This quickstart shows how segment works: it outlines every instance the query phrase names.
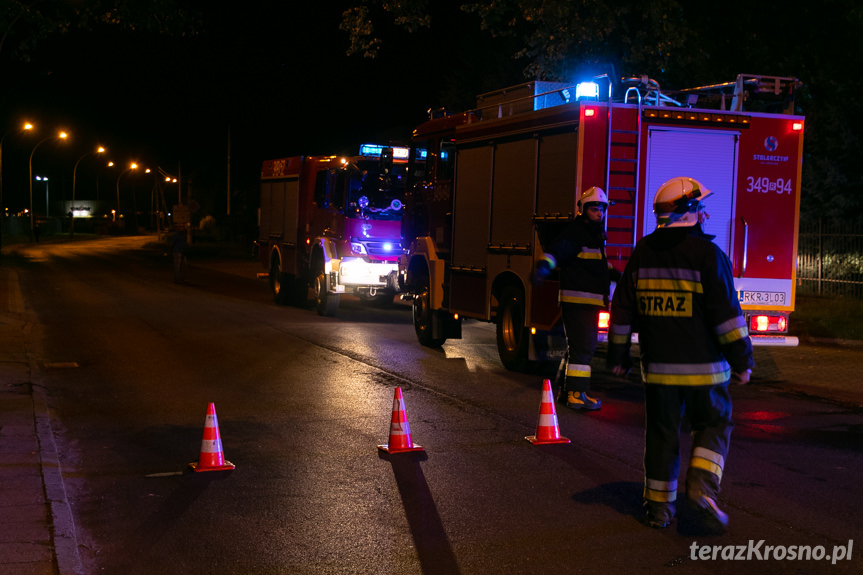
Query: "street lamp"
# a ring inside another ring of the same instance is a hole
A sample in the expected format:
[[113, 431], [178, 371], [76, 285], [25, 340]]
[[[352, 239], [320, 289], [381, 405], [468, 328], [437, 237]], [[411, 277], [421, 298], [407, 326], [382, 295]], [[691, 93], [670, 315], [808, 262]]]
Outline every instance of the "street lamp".
[[118, 177], [116, 187], [116, 194], [117, 204], [116, 213], [119, 218], [121, 212], [120, 207], [120, 181], [123, 175], [132, 170], [137, 169], [138, 166], [134, 162], [130, 164], [130, 167], [122, 171], [121, 172]]
[[[73, 173], [72, 205], [73, 216], [70, 222], [70, 237], [74, 235], [74, 213], [76, 190], [76, 178], [77, 168], [80, 162], [87, 156], [91, 154], [101, 154], [106, 151], [104, 147], [100, 146], [94, 151], [88, 152], [81, 156], [76, 162], [74, 166]], [[97, 187], [98, 185], [98, 178], [97, 180]]]
[[52, 139], [64, 139], [69, 136], [64, 132], [60, 132], [57, 136], [49, 136], [39, 141], [34, 147], [29, 158], [29, 185], [30, 207], [30, 223], [31, 241], [35, 241], [34, 227], [33, 196], [33, 181], [32, 160], [36, 150], [42, 143]]
[[[33, 125], [28, 122], [24, 124], [19, 130], [8, 130], [0, 139], [0, 216], [5, 216], [5, 212], [3, 200], [2, 168], [2, 153], [3, 143], [8, 135], [14, 132], [25, 132], [33, 129]], [[2, 225], [0, 225], [0, 247], [2, 247]]]

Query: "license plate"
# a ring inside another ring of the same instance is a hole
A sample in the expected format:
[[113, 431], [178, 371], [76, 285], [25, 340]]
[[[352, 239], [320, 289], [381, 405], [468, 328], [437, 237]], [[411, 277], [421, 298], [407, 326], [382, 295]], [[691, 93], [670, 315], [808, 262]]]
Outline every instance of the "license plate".
[[786, 292], [752, 291], [741, 291], [739, 294], [739, 300], [741, 304], [760, 305], [786, 305]]

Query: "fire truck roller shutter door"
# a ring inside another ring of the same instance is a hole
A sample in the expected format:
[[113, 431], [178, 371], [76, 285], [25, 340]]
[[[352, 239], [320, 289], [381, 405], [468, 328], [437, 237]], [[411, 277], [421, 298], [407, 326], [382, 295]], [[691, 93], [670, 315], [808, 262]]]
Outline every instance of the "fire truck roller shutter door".
[[652, 206], [655, 192], [666, 182], [673, 178], [683, 176], [697, 180], [713, 193], [705, 204], [711, 218], [705, 227], [705, 232], [716, 236], [714, 242], [730, 257], [732, 250], [731, 240], [732, 222], [736, 189], [735, 180], [738, 150], [738, 130], [702, 130], [661, 128], [650, 128], [646, 188], [648, 192], [643, 195], [644, 223], [643, 234], [648, 235], [656, 228], [656, 220]]

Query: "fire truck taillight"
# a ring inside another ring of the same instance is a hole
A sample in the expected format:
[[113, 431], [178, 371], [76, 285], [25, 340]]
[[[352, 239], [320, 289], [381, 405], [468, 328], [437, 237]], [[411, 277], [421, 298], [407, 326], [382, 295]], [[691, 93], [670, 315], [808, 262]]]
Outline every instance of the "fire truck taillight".
[[802, 131], [803, 129], [803, 122], [797, 121], [792, 123], [792, 130], [795, 131]]
[[608, 330], [609, 326], [610, 318], [610, 313], [606, 311], [601, 311], [599, 315], [598, 325], [599, 329]]
[[780, 332], [785, 332], [787, 328], [787, 318], [783, 316], [753, 315], [750, 319], [750, 332], [755, 333]]
[[585, 108], [584, 113], [585, 117], [593, 117], [595, 114], [596, 110], [592, 108]]

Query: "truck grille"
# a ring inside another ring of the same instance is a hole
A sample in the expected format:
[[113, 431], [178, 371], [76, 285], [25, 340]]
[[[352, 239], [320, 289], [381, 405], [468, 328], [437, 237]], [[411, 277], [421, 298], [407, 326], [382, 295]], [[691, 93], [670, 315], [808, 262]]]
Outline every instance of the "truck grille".
[[364, 245], [369, 256], [375, 256], [382, 257], [399, 255], [401, 252], [400, 242], [397, 240], [377, 240], [373, 241], [363, 240], [362, 242]]

